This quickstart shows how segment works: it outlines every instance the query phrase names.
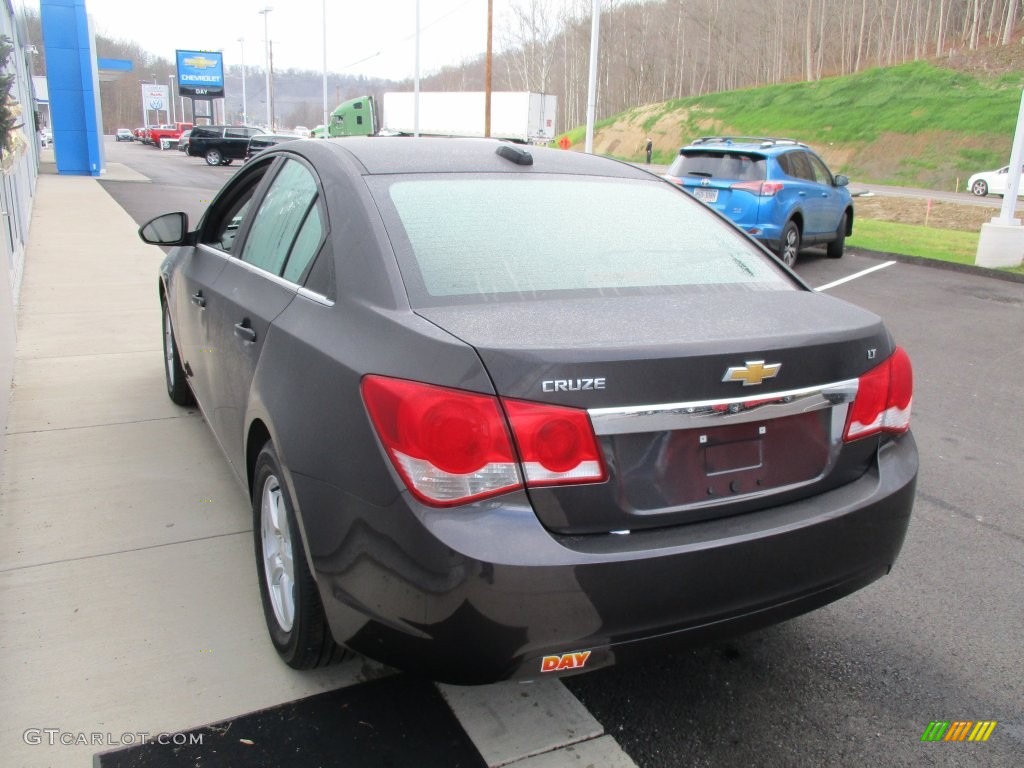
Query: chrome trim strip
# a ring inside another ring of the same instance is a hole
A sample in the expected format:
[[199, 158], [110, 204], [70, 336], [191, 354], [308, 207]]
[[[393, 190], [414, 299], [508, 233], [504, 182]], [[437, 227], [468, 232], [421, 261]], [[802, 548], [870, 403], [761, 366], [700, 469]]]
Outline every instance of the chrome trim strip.
[[309, 300], [326, 307], [332, 307], [336, 304], [334, 301], [323, 295], [303, 287], [299, 287], [297, 291], [298, 295]]
[[229, 263], [234, 263], [254, 274], [262, 276], [273, 282], [293, 291], [307, 299], [319, 304], [330, 307], [334, 306], [334, 302], [325, 296], [305, 288], [280, 276], [274, 274], [221, 250], [201, 242], [197, 247], [201, 248], [206, 252], [217, 256]]
[[[850, 404], [858, 392], [858, 379], [851, 379], [832, 384], [735, 398], [663, 404], [588, 409], [597, 436], [701, 428], [768, 420]], [[846, 407], [842, 411], [845, 419]]]

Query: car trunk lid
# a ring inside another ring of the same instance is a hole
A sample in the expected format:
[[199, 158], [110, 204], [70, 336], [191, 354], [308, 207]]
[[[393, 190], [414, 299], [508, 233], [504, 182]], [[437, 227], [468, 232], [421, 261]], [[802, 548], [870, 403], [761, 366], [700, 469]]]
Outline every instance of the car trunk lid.
[[811, 291], [752, 291], [722, 288], [656, 296], [627, 296], [420, 308], [418, 313], [477, 349], [499, 396], [586, 409], [595, 428], [609, 473], [607, 482], [529, 490], [538, 517], [552, 531], [569, 534], [617, 531], [676, 524], [734, 514], [817, 492], [849, 480], [865, 471], [870, 452], [863, 448], [844, 449], [841, 440], [847, 405], [855, 392], [857, 377], [892, 352], [891, 340], [877, 315]]

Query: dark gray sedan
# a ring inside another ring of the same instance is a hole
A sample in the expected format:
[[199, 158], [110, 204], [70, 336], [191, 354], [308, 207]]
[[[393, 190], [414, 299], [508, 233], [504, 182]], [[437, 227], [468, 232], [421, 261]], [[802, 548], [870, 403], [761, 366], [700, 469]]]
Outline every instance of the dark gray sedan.
[[903, 543], [911, 512], [919, 458], [909, 427], [913, 380], [909, 360], [876, 315], [809, 289], [756, 243], [691, 196], [640, 169], [594, 156], [472, 139], [362, 138], [291, 142], [263, 151], [225, 185], [193, 232], [182, 213], [162, 215], [140, 229], [145, 242], [173, 247], [160, 270], [167, 390], [174, 403], [198, 404], [252, 501], [256, 562], [270, 637], [286, 663], [300, 669], [327, 663], [349, 650], [445, 681], [468, 683], [574, 673], [612, 664], [620, 651], [652, 641], [697, 641], [786, 619], [840, 598], [889, 573]]

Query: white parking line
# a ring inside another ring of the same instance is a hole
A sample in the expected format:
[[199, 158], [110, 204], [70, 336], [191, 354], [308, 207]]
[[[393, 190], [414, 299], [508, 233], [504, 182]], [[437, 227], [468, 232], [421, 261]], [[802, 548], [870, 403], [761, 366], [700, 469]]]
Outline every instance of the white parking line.
[[818, 287], [814, 290], [824, 291], [867, 275], [898, 263], [895, 261], [888, 261], [862, 271]]
[[506, 682], [486, 686], [466, 687], [438, 684], [439, 689], [458, 720], [490, 768], [546, 768], [579, 764], [612, 768], [636, 768], [633, 762], [573, 694], [557, 678], [530, 683]]

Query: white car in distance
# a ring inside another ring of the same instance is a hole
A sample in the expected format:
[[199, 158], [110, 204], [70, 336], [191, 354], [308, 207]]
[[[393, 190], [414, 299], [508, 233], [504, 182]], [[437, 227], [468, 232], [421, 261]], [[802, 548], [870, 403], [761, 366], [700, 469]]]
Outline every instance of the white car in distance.
[[[997, 170], [977, 173], [969, 177], [967, 188], [975, 195], [984, 197], [989, 194], [1004, 196], [1007, 190], [1009, 174], [1008, 175], [1009, 166], [1005, 166]], [[1024, 195], [1024, 182], [1018, 190], [1018, 196]]]

